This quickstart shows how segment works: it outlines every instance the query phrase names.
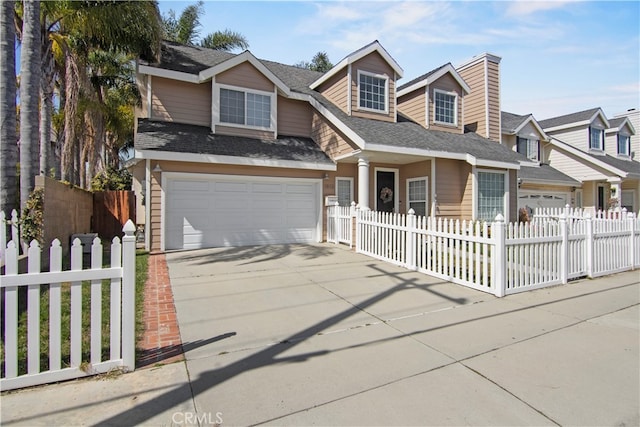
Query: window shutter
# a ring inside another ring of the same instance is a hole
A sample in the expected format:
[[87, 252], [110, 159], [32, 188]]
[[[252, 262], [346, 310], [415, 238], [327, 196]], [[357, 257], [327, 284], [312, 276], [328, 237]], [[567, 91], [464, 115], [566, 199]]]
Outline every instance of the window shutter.
[[590, 150], [591, 148], [591, 143], [592, 139], [591, 133], [592, 135], [592, 129], [590, 126], [588, 129], [588, 145], [587, 149]]

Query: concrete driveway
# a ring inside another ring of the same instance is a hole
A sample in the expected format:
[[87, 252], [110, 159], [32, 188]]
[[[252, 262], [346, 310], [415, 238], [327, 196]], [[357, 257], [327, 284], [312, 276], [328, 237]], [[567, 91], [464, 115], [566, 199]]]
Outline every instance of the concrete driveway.
[[324, 244], [231, 248], [169, 253], [167, 258], [193, 399], [201, 424], [249, 425], [262, 423], [284, 425], [639, 425], [639, 311], [640, 289], [637, 271], [595, 280], [582, 280], [564, 286], [516, 295], [501, 299], [353, 253], [343, 246]]

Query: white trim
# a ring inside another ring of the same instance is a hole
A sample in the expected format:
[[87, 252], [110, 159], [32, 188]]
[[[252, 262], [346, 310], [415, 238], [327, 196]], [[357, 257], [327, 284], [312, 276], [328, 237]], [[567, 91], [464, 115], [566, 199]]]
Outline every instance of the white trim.
[[471, 170], [472, 178], [471, 176], [472, 182], [472, 220], [475, 221], [477, 220], [477, 212], [478, 204], [476, 195], [478, 186], [477, 171], [477, 167], [473, 165]]
[[288, 160], [270, 159], [258, 159], [246, 157], [191, 153], [184, 153], [150, 150], [135, 150], [135, 158], [158, 160], [181, 161], [199, 163], [217, 164], [240, 165], [268, 167], [272, 167], [329, 171], [335, 171], [338, 167], [334, 164], [321, 164], [313, 162], [308, 162]]
[[354, 189], [354, 178], [352, 177], [336, 176], [335, 179], [335, 194], [339, 202], [338, 183], [338, 181], [342, 180], [343, 181], [349, 181], [350, 189], [351, 201], [350, 199], [349, 204], [353, 201], [355, 200]]
[[467, 60], [455, 67], [458, 71], [469, 67], [481, 61], [486, 59], [498, 64], [500, 63], [502, 58], [494, 54], [486, 52], [475, 56]]
[[429, 202], [429, 197], [430, 189], [428, 176], [420, 176], [422, 177], [407, 178], [405, 183], [406, 187], [406, 211], [410, 210], [410, 204], [411, 202], [410, 197], [409, 186], [410, 182], [425, 181], [425, 201], [424, 199], [425, 207], [425, 216], [429, 216], [430, 207]]
[[[265, 91], [230, 85], [217, 83], [213, 88], [214, 95], [211, 97], [215, 99], [215, 103], [218, 107], [215, 112], [215, 114], [212, 108], [212, 124], [215, 126], [221, 126], [255, 130], [273, 132], [275, 133], [277, 128], [277, 121], [274, 110], [274, 104], [277, 104], [277, 93]], [[241, 124], [222, 122], [220, 119], [221, 108], [219, 107], [221, 103], [220, 98], [220, 90], [223, 89], [236, 92], [240, 92], [244, 94], [244, 120], [245, 124]], [[248, 106], [247, 97], [248, 93], [269, 97], [270, 103], [270, 126], [266, 127], [249, 125], [246, 124], [247, 120], [247, 110]]]
[[430, 115], [429, 110], [430, 90], [430, 85], [426, 85], [425, 88], [425, 126], [428, 130], [429, 129], [430, 123], [429, 117]]
[[181, 72], [170, 70], [138, 64], [138, 73], [143, 74], [165, 78], [175, 80], [192, 83], [200, 83], [197, 75]]
[[[514, 131], [508, 132], [504, 132], [505, 134], [510, 135], [517, 135], [530, 121], [534, 127], [539, 133], [542, 140], [549, 140], [550, 138], [544, 131], [540, 126], [536, 119], [531, 115], [529, 115]], [[501, 113], [500, 117], [503, 115]]]
[[277, 101], [278, 95], [277, 88], [274, 84], [274, 91], [271, 100], [270, 118], [272, 125], [274, 134], [274, 138], [278, 138], [278, 119], [277, 121], [278, 116]]
[[[503, 171], [492, 169], [472, 168], [473, 178], [473, 197], [474, 203], [472, 203], [473, 209], [473, 220], [478, 220], [478, 214], [479, 182], [477, 175], [480, 172], [486, 173], [501, 174], [505, 175], [504, 182], [503, 211], [503, 215], [506, 222], [509, 222], [510, 214], [509, 210], [510, 202], [509, 179], [509, 175], [508, 171]], [[494, 217], [486, 220], [490, 222], [494, 220]]]
[[[357, 95], [357, 111], [364, 111], [388, 115], [390, 106], [389, 93], [389, 88], [390, 80], [389, 76], [358, 69], [357, 72], [357, 83], [356, 87]], [[361, 105], [360, 92], [360, 79], [361, 75], [372, 77], [384, 81], [384, 91], [385, 93], [384, 110], [381, 110], [373, 108], [364, 107]]]
[[[458, 117], [458, 100], [459, 96], [457, 92], [453, 91], [447, 91], [435, 88], [434, 89], [434, 100], [433, 119], [433, 123], [439, 125], [446, 126], [457, 127], [459, 122]], [[453, 96], [454, 98], [453, 114], [454, 118], [454, 122], [450, 123], [437, 120], [436, 117], [437, 106], [436, 103], [437, 102], [436, 95], [439, 93], [445, 95]]]
[[423, 79], [413, 84], [398, 91], [397, 96], [402, 96], [406, 94], [410, 93], [424, 86], [427, 86], [434, 82], [449, 72], [456, 81], [463, 89], [468, 95], [471, 91], [471, 89], [451, 64], [447, 64], [442, 66], [439, 70]]
[[205, 173], [169, 172], [164, 172], [162, 175], [162, 189], [161, 212], [161, 252], [166, 250], [165, 244], [166, 228], [165, 220], [166, 216], [166, 196], [165, 191], [168, 180], [177, 179], [200, 179], [217, 180], [215, 179], [238, 181], [255, 180], [259, 180], [263, 182], [309, 182], [315, 184], [315, 191], [317, 196], [317, 209], [318, 213], [316, 221], [316, 234], [315, 239], [319, 244], [322, 239], [322, 229], [323, 223], [322, 216], [323, 212], [322, 193], [322, 178], [301, 178], [279, 177], [252, 175], [232, 175]]
[[352, 67], [351, 63], [349, 63], [347, 69], [347, 79], [346, 83], [347, 87], [346, 89], [347, 97], [347, 114], [350, 115], [352, 114]]
[[320, 85], [328, 80], [339, 72], [343, 68], [374, 52], [378, 52], [392, 68], [400, 78], [403, 76], [403, 70], [399, 65], [380, 44], [377, 40], [372, 43], [352, 53], [345, 58], [309, 86], [311, 89], [315, 89]]
[[145, 243], [144, 241], [146, 251], [150, 251], [151, 220], [151, 200], [152, 195], [151, 190], [151, 160], [146, 158], [145, 163]]
[[160, 234], [160, 249], [163, 253], [166, 249], [165, 243], [166, 239], [165, 237], [166, 233], [166, 185], [167, 175], [171, 176], [171, 173], [162, 173], [161, 180], [161, 218], [160, 225], [161, 229]]
[[152, 119], [153, 108], [152, 107], [152, 76], [148, 74], [147, 79], [147, 110], [147, 118]]
[[568, 123], [544, 129], [547, 133], [548, 132], [565, 129], [587, 125], [587, 126], [591, 126], [596, 117], [600, 116], [600, 117], [605, 125], [604, 128], [609, 128], [610, 126], [609, 122], [603, 112], [599, 107], [595, 113], [594, 113], [590, 119], [578, 122]]
[[220, 105], [219, 100], [219, 92], [217, 96], [215, 91], [216, 85], [216, 80], [214, 75], [211, 81], [212, 98], [211, 99], [211, 127], [212, 133], [216, 133], [215, 117], [219, 117], [220, 112], [219, 105]]
[[485, 110], [486, 134], [486, 138], [490, 139], [490, 120], [489, 113], [490, 109], [489, 96], [489, 80], [488, 61], [486, 57], [484, 59], [484, 78], [485, 106]]
[[394, 212], [399, 213], [399, 179], [400, 175], [399, 173], [399, 169], [395, 168], [374, 167], [374, 185], [372, 189], [373, 193], [374, 206], [370, 208], [376, 210], [378, 202], [379, 196], [377, 193], [377, 172], [394, 172]]

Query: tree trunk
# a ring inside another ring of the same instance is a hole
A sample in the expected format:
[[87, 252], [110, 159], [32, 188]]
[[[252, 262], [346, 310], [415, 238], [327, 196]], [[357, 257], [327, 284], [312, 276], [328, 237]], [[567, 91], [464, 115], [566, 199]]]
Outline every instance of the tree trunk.
[[9, 215], [12, 209], [18, 208], [17, 185], [17, 168], [18, 150], [16, 130], [16, 86], [15, 63], [15, 44], [14, 1], [3, 1], [0, 10], [0, 92], [3, 96], [0, 100], [0, 210]]
[[51, 42], [45, 28], [41, 28], [41, 61], [42, 66], [41, 81], [41, 104], [40, 127], [40, 175], [49, 175], [49, 171], [53, 164], [51, 160], [51, 140], [53, 105], [53, 99], [55, 66]]
[[62, 149], [62, 179], [71, 183], [78, 183], [75, 179], [76, 173], [75, 165], [76, 161], [76, 144], [77, 140], [76, 131], [76, 125], [77, 107], [79, 99], [79, 76], [77, 64], [71, 52], [67, 50], [65, 53], [65, 102], [64, 106], [65, 110], [64, 137], [64, 141]]
[[20, 198], [21, 210], [25, 207], [26, 203], [35, 184], [35, 173], [38, 169], [39, 161], [39, 103], [41, 62], [40, 39], [41, 30], [40, 23], [40, 2], [36, 0], [24, 0], [24, 5], [22, 39], [20, 71]]

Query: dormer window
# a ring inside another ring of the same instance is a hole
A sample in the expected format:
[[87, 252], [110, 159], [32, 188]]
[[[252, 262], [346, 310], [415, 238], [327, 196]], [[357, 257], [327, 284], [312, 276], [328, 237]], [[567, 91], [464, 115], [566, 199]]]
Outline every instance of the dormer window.
[[529, 159], [535, 161], [539, 161], [539, 141], [535, 139], [531, 139], [519, 137], [517, 137], [517, 151], [525, 156]]
[[589, 150], [604, 151], [604, 131], [601, 129], [593, 127], [588, 128], [590, 132], [589, 145]]
[[457, 126], [457, 94], [454, 92], [447, 92], [435, 89], [434, 92], [434, 122], [440, 124]]
[[617, 134], [617, 139], [618, 137], [617, 146], [617, 154], [620, 155], [625, 156], [629, 156], [630, 154], [630, 137], [626, 135]]
[[225, 87], [220, 87], [219, 94], [220, 107], [219, 116], [220, 123], [231, 125], [236, 125], [250, 127], [260, 129], [272, 129], [272, 119], [271, 115], [273, 95], [269, 93], [243, 89], [243, 90], [232, 89]]
[[388, 113], [388, 94], [389, 80], [387, 76], [370, 73], [363, 71], [358, 71], [358, 104], [360, 109], [384, 113]]

